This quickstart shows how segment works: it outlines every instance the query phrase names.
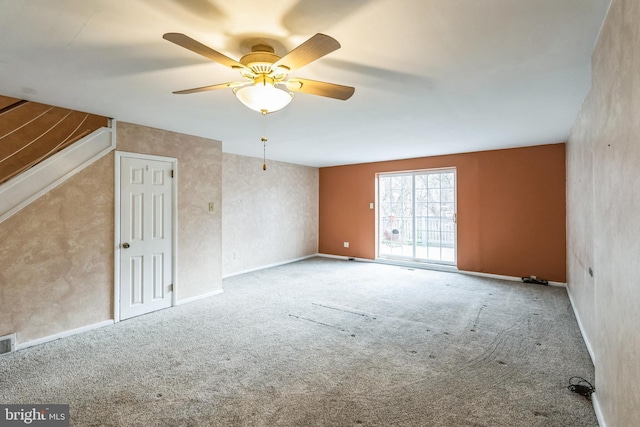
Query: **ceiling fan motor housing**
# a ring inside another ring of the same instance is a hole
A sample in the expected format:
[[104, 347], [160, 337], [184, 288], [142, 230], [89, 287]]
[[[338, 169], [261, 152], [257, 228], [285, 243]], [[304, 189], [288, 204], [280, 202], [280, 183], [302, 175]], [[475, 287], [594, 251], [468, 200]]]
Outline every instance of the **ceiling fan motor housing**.
[[272, 69], [272, 65], [276, 62], [281, 59], [279, 56], [274, 53], [274, 49], [268, 45], [260, 44], [252, 47], [252, 51], [241, 58], [239, 62], [248, 68], [257, 75], [264, 74], [283, 77], [275, 79], [278, 80], [285, 76], [288, 71], [287, 67], [280, 66], [275, 69]]

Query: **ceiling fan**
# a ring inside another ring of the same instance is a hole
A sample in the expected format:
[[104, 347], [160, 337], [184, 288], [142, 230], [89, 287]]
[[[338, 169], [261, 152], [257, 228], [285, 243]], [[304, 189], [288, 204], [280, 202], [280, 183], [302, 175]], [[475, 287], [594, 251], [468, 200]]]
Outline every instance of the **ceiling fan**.
[[233, 69], [238, 70], [244, 81], [223, 83], [172, 92], [176, 94], [187, 94], [220, 89], [230, 88], [242, 103], [248, 107], [264, 114], [276, 111], [286, 106], [293, 98], [293, 92], [299, 92], [342, 100], [348, 100], [356, 90], [352, 87], [301, 78], [287, 78], [289, 72], [302, 67], [340, 48], [340, 44], [330, 36], [318, 33], [282, 57], [276, 55], [273, 47], [263, 43], [254, 45], [250, 52], [237, 61], [181, 33], [165, 33], [162, 38]]

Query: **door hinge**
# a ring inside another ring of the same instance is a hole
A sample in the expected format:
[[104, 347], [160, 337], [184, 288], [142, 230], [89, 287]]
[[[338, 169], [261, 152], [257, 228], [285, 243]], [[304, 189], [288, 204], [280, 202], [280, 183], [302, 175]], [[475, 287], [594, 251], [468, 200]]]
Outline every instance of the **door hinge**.
[[453, 216], [453, 220], [454, 224], [457, 224], [457, 213], [454, 213]]
[[170, 284], [169, 287], [169, 292], [173, 292], [174, 288], [173, 284]]
[[174, 178], [174, 170], [171, 170], [170, 173], [170, 177], [173, 178]]

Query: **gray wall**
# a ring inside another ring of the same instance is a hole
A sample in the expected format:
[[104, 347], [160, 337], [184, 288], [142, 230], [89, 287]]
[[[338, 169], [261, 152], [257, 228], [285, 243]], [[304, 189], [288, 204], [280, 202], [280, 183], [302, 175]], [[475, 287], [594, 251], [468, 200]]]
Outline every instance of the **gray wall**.
[[318, 196], [319, 172], [317, 168], [267, 160], [267, 171], [262, 170], [262, 159], [223, 153], [223, 194], [222, 217], [223, 254], [222, 265], [223, 276], [226, 276], [318, 253]]
[[[640, 395], [637, 389], [640, 382], [640, 285], [640, 3], [636, 0], [613, 0], [593, 55], [592, 87], [572, 130], [567, 146], [567, 192], [568, 288], [588, 342], [595, 358], [596, 384], [595, 404], [607, 426], [636, 426], [640, 417]], [[593, 278], [589, 273], [589, 268], [593, 268]]]

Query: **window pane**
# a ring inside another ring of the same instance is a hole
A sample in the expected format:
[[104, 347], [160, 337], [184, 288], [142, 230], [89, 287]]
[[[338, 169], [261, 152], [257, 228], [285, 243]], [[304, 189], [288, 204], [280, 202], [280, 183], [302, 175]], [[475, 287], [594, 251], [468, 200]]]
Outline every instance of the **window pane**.
[[453, 188], [455, 185], [455, 177], [454, 173], [445, 173], [441, 174], [441, 187], [444, 188]]
[[427, 175], [428, 179], [428, 187], [431, 188], [440, 188], [441, 174], [438, 174], [432, 173]]
[[427, 188], [428, 184], [427, 175], [416, 175], [416, 189], [422, 189]]
[[454, 204], [452, 203], [445, 203], [441, 204], [442, 211], [441, 213], [442, 217], [447, 218], [453, 218], [454, 212], [455, 214], [454, 208]]
[[429, 203], [428, 206], [428, 216], [430, 217], [434, 217], [436, 218], [440, 216], [440, 204], [438, 203]]
[[429, 189], [428, 192], [428, 198], [429, 202], [435, 203], [439, 203], [440, 201], [440, 189]]
[[455, 172], [435, 170], [426, 172], [409, 172], [402, 174], [382, 175], [378, 177], [379, 203], [378, 219], [379, 229], [378, 253], [382, 256], [405, 258], [428, 261], [455, 263], [455, 224], [452, 219], [455, 209]]
[[441, 201], [444, 203], [453, 203], [454, 201], [454, 189], [452, 188], [444, 188], [440, 191], [441, 197]]

